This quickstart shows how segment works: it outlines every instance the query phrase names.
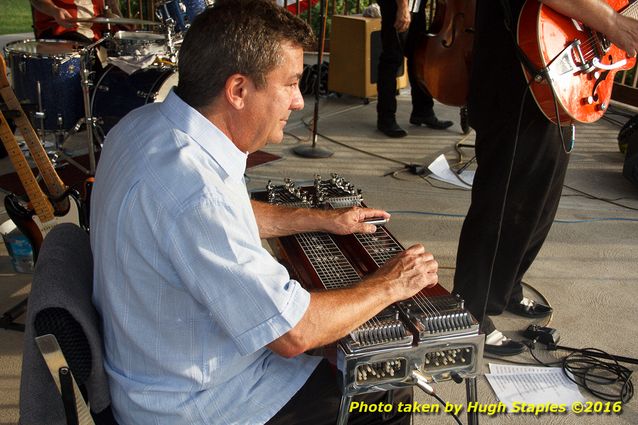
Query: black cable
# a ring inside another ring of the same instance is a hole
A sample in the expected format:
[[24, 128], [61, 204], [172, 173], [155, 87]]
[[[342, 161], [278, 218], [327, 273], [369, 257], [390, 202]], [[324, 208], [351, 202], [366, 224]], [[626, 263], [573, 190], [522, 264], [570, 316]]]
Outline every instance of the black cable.
[[[563, 358], [563, 369], [567, 378], [593, 395], [601, 399], [608, 401], [619, 401], [626, 403], [630, 401], [634, 394], [634, 387], [631, 378], [633, 371], [624, 366], [620, 365], [618, 361], [614, 360], [605, 361], [592, 355], [592, 353], [602, 354], [607, 356], [612, 357], [603, 351], [595, 348], [586, 348], [575, 351]], [[612, 387], [611, 390], [602, 390], [607, 387]]]
[[616, 201], [597, 197], [588, 193], [575, 188], [565, 184], [563, 184], [563, 186], [578, 193], [591, 199], [599, 200], [607, 203], [627, 209], [635, 211], [638, 211], [638, 208], [636, 208], [625, 205], [615, 202]]
[[[631, 378], [633, 371], [622, 365], [611, 355], [599, 349], [593, 348], [578, 349], [561, 346], [549, 346], [548, 350], [559, 350], [572, 352], [554, 362], [545, 362], [539, 359], [534, 351], [536, 340], [527, 343], [530, 354], [537, 363], [545, 367], [551, 367], [560, 366], [568, 379], [594, 396], [607, 401], [619, 401], [626, 403], [630, 401], [634, 394], [634, 387]], [[529, 363], [517, 362], [497, 357], [483, 355], [485, 357], [520, 365], [532, 365]], [[602, 361], [601, 357], [607, 359]]]
[[[448, 404], [442, 398], [435, 393], [432, 393], [431, 396], [435, 398], [444, 408]], [[453, 417], [457, 424], [462, 425], [463, 425], [457, 415], [450, 411], [449, 414]]]

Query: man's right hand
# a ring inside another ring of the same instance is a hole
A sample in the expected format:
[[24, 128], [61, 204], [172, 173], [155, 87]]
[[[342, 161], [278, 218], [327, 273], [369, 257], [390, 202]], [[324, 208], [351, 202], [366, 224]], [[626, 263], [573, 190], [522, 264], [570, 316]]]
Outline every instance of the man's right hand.
[[424, 246], [420, 244], [416, 244], [393, 257], [374, 273], [370, 277], [374, 280], [378, 278], [385, 281], [392, 293], [395, 300], [402, 300], [410, 297], [418, 293], [421, 289], [432, 286], [438, 283], [438, 264], [432, 253], [426, 252]]
[[394, 26], [398, 33], [406, 32], [409, 28], [411, 20], [411, 15], [409, 10], [407, 6], [408, 6], [407, 1], [399, 3], [397, 11]]
[[53, 16], [57, 24], [63, 27], [68, 28], [75, 27], [73, 26], [77, 25], [69, 20], [73, 19], [72, 15], [66, 10], [62, 8], [58, 8]]

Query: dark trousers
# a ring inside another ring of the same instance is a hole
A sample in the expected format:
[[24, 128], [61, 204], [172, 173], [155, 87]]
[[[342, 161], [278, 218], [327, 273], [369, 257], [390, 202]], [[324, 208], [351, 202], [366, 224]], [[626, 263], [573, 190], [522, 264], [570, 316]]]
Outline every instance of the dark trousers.
[[[295, 395], [272, 419], [268, 421], [266, 425], [332, 425], [336, 423], [341, 400], [341, 393], [337, 386], [335, 374], [327, 361], [323, 359], [306, 383]], [[397, 413], [397, 407], [400, 402], [411, 404], [413, 392], [411, 387], [394, 391], [392, 400], [388, 401], [386, 392], [373, 393], [354, 397], [354, 401], [364, 402], [370, 405], [381, 402], [394, 404], [392, 413], [386, 415], [375, 413], [349, 413], [348, 425], [371, 425], [376, 424], [399, 425], [409, 425], [411, 416], [409, 413]]]
[[[498, 315], [511, 303], [519, 302], [523, 296], [521, 280], [535, 259], [547, 236], [558, 208], [569, 157], [562, 144], [557, 126], [549, 121], [541, 112], [529, 92], [525, 96], [527, 84], [517, 57], [512, 35], [504, 25], [504, 17], [500, 2], [485, 0], [477, 2], [476, 28], [468, 106], [470, 123], [476, 132], [477, 169], [472, 190], [471, 204], [461, 232], [458, 248], [453, 292], [464, 298], [468, 309], [482, 323], [485, 305], [487, 315]], [[516, 127], [523, 98], [524, 106], [506, 202], [504, 207], [502, 227], [497, 249], [495, 254], [498, 225], [506, 193], [506, 181], [512, 159], [517, 131]], [[513, 15], [517, 17], [523, 0], [511, 2]], [[491, 283], [489, 276], [494, 255], [495, 259]]]
[[377, 114], [379, 124], [387, 125], [394, 122], [397, 108], [396, 94], [397, 90], [396, 78], [405, 56], [408, 62], [408, 75], [411, 87], [412, 111], [412, 116], [428, 117], [434, 115], [433, 108], [434, 103], [431, 94], [417, 81], [414, 70], [413, 54], [421, 38], [425, 32], [425, 21], [423, 13], [423, 8], [426, 2], [422, 2], [421, 11], [417, 14], [412, 14], [412, 19], [408, 32], [398, 33], [394, 26], [397, 13], [397, 5], [395, 0], [378, 0], [381, 12], [381, 33], [382, 51], [379, 58], [377, 89], [378, 93]]
[[[540, 250], [550, 229], [558, 207], [569, 157], [565, 152], [556, 126], [544, 117], [529, 94], [526, 98], [523, 122], [520, 131], [504, 210], [502, 227], [497, 252], [495, 250], [498, 226], [505, 195], [507, 174], [511, 163], [516, 133], [518, 107], [508, 113], [502, 110], [495, 114], [489, 125], [478, 126], [476, 140], [477, 169], [472, 190], [471, 204], [461, 232], [457, 257], [453, 291], [465, 299], [467, 308], [479, 321], [483, 321], [483, 309], [486, 302], [486, 315], [497, 315], [502, 313], [509, 303], [519, 302], [523, 296], [521, 280]], [[491, 285], [489, 281], [490, 266], [496, 254]]]

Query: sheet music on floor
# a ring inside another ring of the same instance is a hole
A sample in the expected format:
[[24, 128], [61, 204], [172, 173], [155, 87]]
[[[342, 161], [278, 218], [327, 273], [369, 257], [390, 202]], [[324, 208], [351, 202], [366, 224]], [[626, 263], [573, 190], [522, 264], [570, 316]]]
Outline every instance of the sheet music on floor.
[[489, 363], [491, 373], [485, 375], [499, 400], [508, 406], [508, 412], [520, 411], [527, 406], [563, 406], [568, 412], [574, 402], [584, 403], [585, 399], [579, 391], [578, 386], [565, 376], [562, 368], [534, 367], [528, 366], [508, 365]]
[[464, 170], [459, 174], [452, 170], [444, 155], [440, 154], [428, 167], [432, 177], [445, 182], [467, 189], [471, 189], [473, 182], [475, 172], [472, 170]]

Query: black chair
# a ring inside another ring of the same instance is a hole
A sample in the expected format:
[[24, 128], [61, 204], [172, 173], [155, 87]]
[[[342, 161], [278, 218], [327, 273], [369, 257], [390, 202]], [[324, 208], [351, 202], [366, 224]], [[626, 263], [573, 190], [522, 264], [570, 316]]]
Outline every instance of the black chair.
[[66, 223], [55, 226], [44, 239], [35, 268], [27, 312], [20, 397], [20, 424], [81, 425], [87, 424], [108, 425], [116, 424], [111, 411], [107, 379], [103, 366], [103, 353], [100, 318], [91, 301], [92, 291], [93, 262], [88, 234], [75, 224]]

